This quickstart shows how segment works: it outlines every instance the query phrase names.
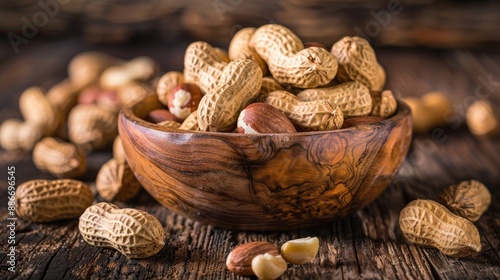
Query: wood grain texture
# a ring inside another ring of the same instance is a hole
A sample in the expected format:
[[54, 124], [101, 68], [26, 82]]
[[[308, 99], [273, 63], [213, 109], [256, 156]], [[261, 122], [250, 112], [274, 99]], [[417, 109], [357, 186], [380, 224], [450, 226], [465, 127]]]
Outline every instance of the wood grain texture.
[[[17, 184], [37, 178], [55, 179], [50, 175], [37, 171], [29, 154], [0, 152], [0, 238], [0, 279], [240, 279], [250, 279], [236, 276], [225, 269], [225, 258], [236, 245], [246, 242], [260, 240], [280, 245], [291, 239], [316, 235], [320, 241], [320, 252], [313, 262], [300, 266], [290, 266], [281, 279], [499, 279], [500, 251], [500, 175], [500, 138], [477, 139], [469, 133], [462, 119], [457, 118], [435, 131], [443, 134], [415, 134], [407, 157], [386, 191], [364, 208], [341, 219], [308, 229], [270, 232], [234, 231], [206, 225], [184, 218], [160, 205], [144, 190], [131, 202], [117, 204], [121, 207], [131, 207], [146, 211], [160, 220], [167, 236], [165, 247], [154, 257], [142, 260], [129, 260], [117, 251], [88, 246], [78, 232], [78, 222], [74, 220], [41, 225], [18, 219], [16, 223], [16, 273], [7, 272], [6, 242], [7, 238], [7, 197], [6, 166], [15, 166]], [[421, 95], [430, 90], [441, 90], [451, 98], [457, 111], [461, 112], [475, 95], [476, 89], [480, 88], [482, 95], [494, 103], [495, 110], [500, 110], [500, 88], [496, 83], [500, 82], [500, 51], [448, 50], [437, 51], [418, 49], [376, 49], [379, 61], [387, 69], [387, 88], [392, 89], [397, 97]], [[473, 257], [458, 259], [445, 256], [435, 249], [422, 248], [407, 243], [397, 225], [399, 212], [407, 203], [417, 198], [434, 198], [447, 186], [469, 178], [481, 180], [491, 191], [493, 198], [489, 210], [475, 223], [481, 236], [482, 251]], [[18, 116], [17, 99], [24, 88], [35, 85], [50, 86], [65, 78], [66, 64], [73, 55], [82, 50], [99, 49], [127, 59], [146, 53], [159, 60], [162, 70], [182, 70], [182, 54], [188, 42], [170, 45], [158, 44], [142, 44], [138, 46], [91, 46], [77, 39], [70, 39], [44, 43], [33, 40], [14, 57], [3, 58], [0, 67], [0, 120]], [[93, 153], [88, 158], [89, 171], [82, 179], [92, 185], [100, 166], [111, 158], [111, 148]], [[42, 71], [31, 65], [44, 65]], [[103, 200], [96, 195], [96, 202]]]
[[307, 133], [244, 135], [232, 133], [208, 133], [166, 129], [140, 119], [159, 103], [153, 94], [144, 102], [152, 106], [144, 105], [123, 109], [119, 122], [121, 139], [131, 168], [147, 191], [165, 206], [192, 219], [228, 228], [250, 230], [287, 230], [322, 224], [344, 216], [365, 206], [372, 201], [384, 190], [403, 161], [411, 141], [411, 120], [408, 107], [399, 103], [399, 111], [395, 116], [380, 123], [342, 130]]

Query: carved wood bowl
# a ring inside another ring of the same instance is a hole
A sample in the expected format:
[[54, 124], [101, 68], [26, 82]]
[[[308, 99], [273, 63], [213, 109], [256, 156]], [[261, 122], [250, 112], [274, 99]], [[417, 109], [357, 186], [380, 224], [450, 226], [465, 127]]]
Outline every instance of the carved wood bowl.
[[376, 123], [332, 131], [285, 134], [262, 134], [258, 135], [230, 133], [185, 131], [160, 127], [143, 119], [150, 110], [162, 107], [155, 96], [150, 96], [132, 107], [124, 108], [120, 114], [119, 129], [129, 165], [144, 188], [160, 203], [172, 210], [194, 220], [230, 229], [267, 231], [297, 229], [326, 223], [344, 216], [365, 206], [379, 196], [386, 188], [405, 158], [411, 141], [411, 124], [410, 109], [404, 104], [398, 101], [398, 111], [393, 117]]

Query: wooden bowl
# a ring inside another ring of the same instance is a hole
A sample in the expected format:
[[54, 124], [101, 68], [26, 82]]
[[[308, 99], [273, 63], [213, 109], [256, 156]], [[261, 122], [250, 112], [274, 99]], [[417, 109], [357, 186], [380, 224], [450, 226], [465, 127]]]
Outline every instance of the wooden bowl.
[[398, 101], [398, 112], [392, 117], [380, 122], [332, 131], [295, 133], [291, 134], [247, 134], [185, 131], [160, 127], [143, 119], [150, 110], [162, 107], [155, 96], [150, 96], [132, 107], [124, 108], [119, 116], [119, 129], [129, 165], [144, 188], [160, 203], [172, 210], [194, 220], [227, 228], [245, 230], [289, 230], [323, 224], [342, 217], [365, 206], [379, 196], [386, 188], [405, 158], [410, 145], [412, 132], [410, 110], [404, 103]]

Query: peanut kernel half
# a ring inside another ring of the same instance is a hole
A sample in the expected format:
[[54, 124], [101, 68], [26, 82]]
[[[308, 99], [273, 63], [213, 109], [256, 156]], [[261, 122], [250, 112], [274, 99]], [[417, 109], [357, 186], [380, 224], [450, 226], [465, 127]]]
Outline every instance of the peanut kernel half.
[[281, 254], [283, 258], [289, 263], [294, 264], [304, 264], [314, 259], [317, 254], [319, 250], [319, 239], [316, 237], [307, 237], [288, 241], [281, 246]]
[[280, 277], [287, 269], [287, 265], [284, 259], [279, 255], [277, 256], [267, 253], [259, 255], [254, 257], [251, 264], [252, 270], [256, 276], [260, 279], [276, 279]]

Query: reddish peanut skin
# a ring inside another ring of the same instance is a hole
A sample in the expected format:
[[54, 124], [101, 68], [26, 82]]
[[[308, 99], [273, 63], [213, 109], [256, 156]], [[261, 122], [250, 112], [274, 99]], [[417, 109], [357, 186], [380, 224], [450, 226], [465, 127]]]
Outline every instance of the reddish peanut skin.
[[196, 84], [190, 83], [182, 83], [171, 90], [168, 94], [167, 98], [169, 111], [176, 117], [176, 121], [182, 122], [184, 120], [194, 111], [197, 110], [199, 104], [203, 94], [200, 88]]
[[181, 72], [175, 71], [170, 71], [161, 76], [156, 86], [156, 92], [159, 100], [163, 105], [168, 106], [168, 102], [167, 97], [168, 93], [175, 87], [180, 84], [184, 82], [184, 76]]
[[146, 118], [147, 121], [154, 123], [158, 123], [166, 121], [177, 121], [177, 118], [166, 109], [156, 109], [149, 112]]
[[226, 261], [226, 265], [227, 269], [237, 275], [244, 276], [251, 276], [255, 275], [251, 267], [251, 263], [253, 258], [258, 255], [266, 253], [269, 253], [278, 257], [279, 251], [272, 243], [261, 241], [252, 242], [241, 244], [237, 246], [231, 251], [227, 257]]
[[251, 134], [260, 133], [293, 133], [297, 131], [291, 122], [282, 112], [270, 105], [261, 102], [257, 102], [249, 105], [240, 113], [237, 124], [237, 133], [247, 133]]
[[120, 103], [118, 99], [117, 94], [115, 91], [104, 90], [98, 87], [90, 87], [83, 90], [78, 97], [77, 103], [86, 105], [91, 104], [97, 104], [104, 105], [104, 107], [109, 108], [114, 110], [118, 110], [120, 106]]
[[79, 95], [78, 100], [78, 104], [95, 104], [97, 101], [98, 96], [100, 95], [101, 89], [100, 89], [97, 87], [91, 87], [84, 89]]
[[364, 125], [376, 123], [384, 120], [384, 118], [376, 116], [362, 116], [358, 117], [354, 117], [345, 119], [342, 128], [346, 128], [353, 127], [360, 125]]
[[98, 105], [107, 109], [114, 112], [118, 112], [121, 109], [122, 105], [120, 100], [119, 99], [116, 91], [102, 91], [100, 95], [97, 98], [96, 102]]

